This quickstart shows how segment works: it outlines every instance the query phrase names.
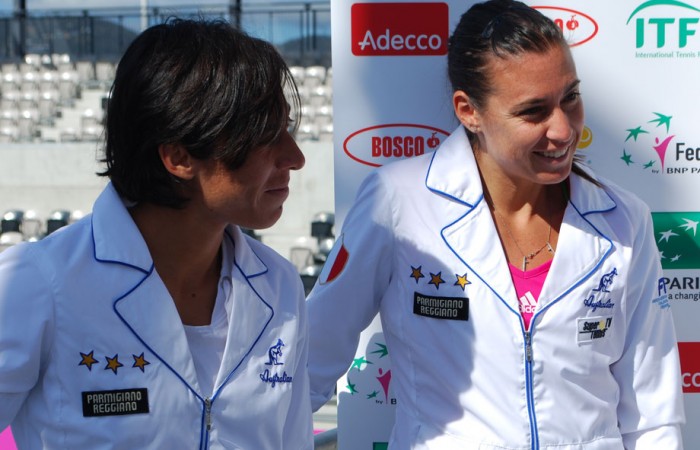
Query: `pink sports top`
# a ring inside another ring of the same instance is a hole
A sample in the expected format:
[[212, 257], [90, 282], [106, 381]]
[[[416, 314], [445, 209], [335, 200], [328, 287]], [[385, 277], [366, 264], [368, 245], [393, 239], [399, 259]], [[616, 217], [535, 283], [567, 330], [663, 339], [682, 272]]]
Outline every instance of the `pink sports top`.
[[551, 266], [551, 260], [531, 270], [523, 271], [509, 263], [509, 268], [519, 302], [519, 307], [524, 323], [526, 331], [529, 329], [531, 320], [536, 308], [537, 302], [547, 275]]

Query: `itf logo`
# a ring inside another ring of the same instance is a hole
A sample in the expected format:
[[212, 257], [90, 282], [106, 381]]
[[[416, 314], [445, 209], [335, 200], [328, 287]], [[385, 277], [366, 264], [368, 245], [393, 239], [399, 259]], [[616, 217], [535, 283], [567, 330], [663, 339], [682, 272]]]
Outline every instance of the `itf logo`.
[[634, 42], [637, 58], [696, 58], [700, 56], [700, 9], [690, 1], [666, 0], [649, 0], [637, 6], [631, 13], [625, 24], [634, 30]]

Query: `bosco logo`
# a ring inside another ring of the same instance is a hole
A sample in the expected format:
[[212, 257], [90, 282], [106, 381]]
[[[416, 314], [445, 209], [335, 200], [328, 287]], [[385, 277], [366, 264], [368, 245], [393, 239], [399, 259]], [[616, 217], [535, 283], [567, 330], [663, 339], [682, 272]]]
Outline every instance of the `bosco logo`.
[[554, 21], [561, 29], [567, 41], [571, 47], [581, 45], [593, 39], [598, 34], [598, 24], [593, 18], [586, 14], [575, 10], [566, 8], [549, 6], [532, 6]]
[[683, 393], [700, 393], [700, 342], [679, 342], [678, 344], [682, 377]]
[[447, 45], [449, 29], [449, 12], [447, 3], [358, 3], [351, 6], [351, 25], [352, 53], [357, 56], [362, 56], [443, 55], [447, 53]]
[[408, 157], [418, 156], [436, 149], [444, 138], [448, 136], [447, 132], [430, 126], [414, 124], [387, 124], [367, 128], [354, 132], [346, 138], [343, 144], [344, 152], [352, 159], [362, 164], [374, 167], [378, 167], [391, 161]]

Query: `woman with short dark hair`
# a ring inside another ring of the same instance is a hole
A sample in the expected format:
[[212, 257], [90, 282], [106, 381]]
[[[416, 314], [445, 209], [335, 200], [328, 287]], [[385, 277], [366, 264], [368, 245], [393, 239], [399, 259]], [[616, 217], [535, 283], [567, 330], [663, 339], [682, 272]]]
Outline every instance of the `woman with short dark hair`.
[[38, 242], [14, 246], [0, 255], [0, 430], [10, 423], [19, 449], [311, 449], [313, 445], [307, 369], [307, 328], [304, 292], [299, 275], [289, 261], [240, 230], [270, 227], [278, 220], [289, 191], [290, 171], [303, 168], [304, 158], [289, 132], [290, 118], [299, 111], [297, 92], [285, 62], [269, 43], [248, 36], [223, 22], [171, 20], [148, 29], [136, 38], [119, 62], [107, 112], [106, 127], [105, 175], [111, 180], [95, 203], [92, 214]]

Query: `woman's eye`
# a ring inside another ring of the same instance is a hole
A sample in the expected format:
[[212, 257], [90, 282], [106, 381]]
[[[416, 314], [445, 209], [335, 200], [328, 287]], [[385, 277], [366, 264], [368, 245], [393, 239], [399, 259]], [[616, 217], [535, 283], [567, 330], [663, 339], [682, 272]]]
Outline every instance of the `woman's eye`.
[[570, 102], [576, 101], [580, 96], [581, 95], [580, 92], [576, 91], [570, 93], [565, 97], [565, 101]]
[[541, 116], [545, 115], [545, 109], [541, 107], [531, 107], [533, 108], [528, 108], [519, 112], [518, 115], [523, 118], [529, 121], [535, 120]]

